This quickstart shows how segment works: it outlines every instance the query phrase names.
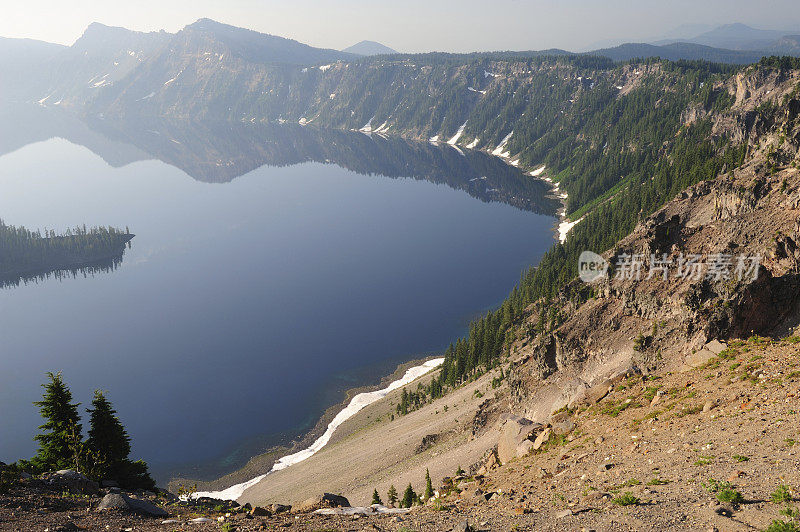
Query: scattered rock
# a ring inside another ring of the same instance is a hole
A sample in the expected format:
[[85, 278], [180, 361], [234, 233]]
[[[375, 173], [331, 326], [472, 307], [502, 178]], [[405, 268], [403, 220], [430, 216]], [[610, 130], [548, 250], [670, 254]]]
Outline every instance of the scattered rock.
[[714, 402], [713, 402], [709, 400], [705, 402], [703, 407], [702, 412], [705, 413], [709, 412], [715, 406]]
[[726, 517], [732, 517], [734, 510], [732, 506], [728, 504], [721, 504], [714, 509], [714, 512], [719, 515]]
[[746, 476], [746, 472], [739, 470], [734, 470], [731, 474], [726, 480], [732, 483], [736, 481], [741, 477]]
[[271, 509], [272, 513], [277, 514], [288, 512], [293, 508], [289, 505], [285, 505], [276, 503], [271, 505], [270, 509]]
[[469, 532], [473, 530], [468, 521], [466, 519], [459, 522], [452, 528], [452, 532]]
[[602, 472], [603, 471], [607, 471], [611, 469], [615, 466], [615, 464], [610, 462], [606, 462], [606, 463], [601, 464], [598, 469]]
[[250, 515], [257, 517], [268, 517], [272, 515], [271, 511], [267, 509], [262, 507], [256, 506], [250, 511]]
[[556, 514], [556, 518], [559, 519], [573, 515], [572, 511], [571, 509], [568, 509], [561, 511]]
[[97, 493], [99, 489], [99, 485], [97, 482], [90, 480], [80, 473], [73, 470], [67, 469], [58, 471], [42, 476], [43, 480], [55, 488], [73, 493], [79, 493], [87, 495], [91, 495]]

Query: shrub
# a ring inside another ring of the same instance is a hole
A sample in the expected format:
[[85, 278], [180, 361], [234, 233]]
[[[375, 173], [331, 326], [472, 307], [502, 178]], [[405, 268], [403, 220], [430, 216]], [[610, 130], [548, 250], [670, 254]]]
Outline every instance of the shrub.
[[771, 494], [771, 498], [772, 502], [777, 503], [789, 503], [792, 499], [792, 495], [790, 490], [788, 486], [784, 484], [777, 486], [775, 491]]
[[630, 492], [627, 492], [622, 495], [616, 497], [612, 499], [612, 503], [621, 506], [637, 505], [640, 503], [640, 499], [635, 496]]
[[740, 492], [734, 489], [730, 488], [725, 488], [716, 493], [716, 497], [719, 502], [724, 502], [728, 503], [737, 504], [742, 503], [744, 499]]
[[800, 526], [793, 521], [788, 521], [774, 520], [766, 530], [765, 528], [765, 532], [800, 532]]

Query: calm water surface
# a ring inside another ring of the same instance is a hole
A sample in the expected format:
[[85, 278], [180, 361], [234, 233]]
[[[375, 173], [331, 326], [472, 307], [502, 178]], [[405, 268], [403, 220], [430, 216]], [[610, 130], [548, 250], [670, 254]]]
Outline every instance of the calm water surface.
[[[38, 415], [31, 403], [39, 397], [45, 372], [62, 370], [77, 400], [87, 405], [95, 388], [106, 390], [132, 436], [135, 457], [147, 460], [159, 478], [175, 473], [212, 476], [229, 471], [266, 446], [310, 428], [325, 408], [342, 399], [342, 389], [375, 382], [399, 363], [442, 349], [465, 330], [469, 320], [502, 300], [527, 266], [535, 264], [553, 241], [553, 217], [532, 212], [547, 212], [542, 188], [530, 189], [529, 178], [500, 168], [483, 156], [462, 156], [449, 147], [389, 145], [388, 140], [355, 135], [291, 143], [292, 153], [253, 132], [241, 131], [234, 148], [220, 148], [220, 137], [230, 141], [231, 134], [177, 136], [174, 127], [136, 141], [94, 133], [32, 132], [19, 147], [0, 137], [0, 215], [9, 224], [60, 230], [82, 224], [128, 227], [136, 236], [116, 271], [60, 280], [51, 279], [0, 290], [0, 460], [11, 461], [34, 454]], [[493, 200], [492, 194], [527, 210]]]

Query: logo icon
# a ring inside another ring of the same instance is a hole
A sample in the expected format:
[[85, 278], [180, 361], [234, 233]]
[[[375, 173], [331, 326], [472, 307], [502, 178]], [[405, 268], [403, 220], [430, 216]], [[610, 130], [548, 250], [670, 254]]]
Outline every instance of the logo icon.
[[586, 283], [592, 283], [606, 277], [607, 272], [609, 265], [607, 261], [601, 256], [591, 251], [583, 251], [579, 257], [579, 276], [582, 281]]

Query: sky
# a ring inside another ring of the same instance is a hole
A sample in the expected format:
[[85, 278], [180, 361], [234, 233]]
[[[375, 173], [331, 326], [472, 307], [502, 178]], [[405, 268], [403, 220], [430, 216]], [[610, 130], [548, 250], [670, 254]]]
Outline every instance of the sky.
[[30, 38], [71, 45], [93, 21], [143, 31], [163, 30], [174, 32], [202, 17], [275, 35], [292, 38], [315, 46], [341, 49], [362, 40], [375, 40], [402, 52], [447, 51], [526, 50], [555, 48], [582, 51], [615, 43], [653, 40], [684, 24], [702, 24], [717, 25], [738, 22], [765, 29], [778, 29], [800, 34], [800, 2], [795, 0], [72, 0], [0, 0], [0, 36]]

